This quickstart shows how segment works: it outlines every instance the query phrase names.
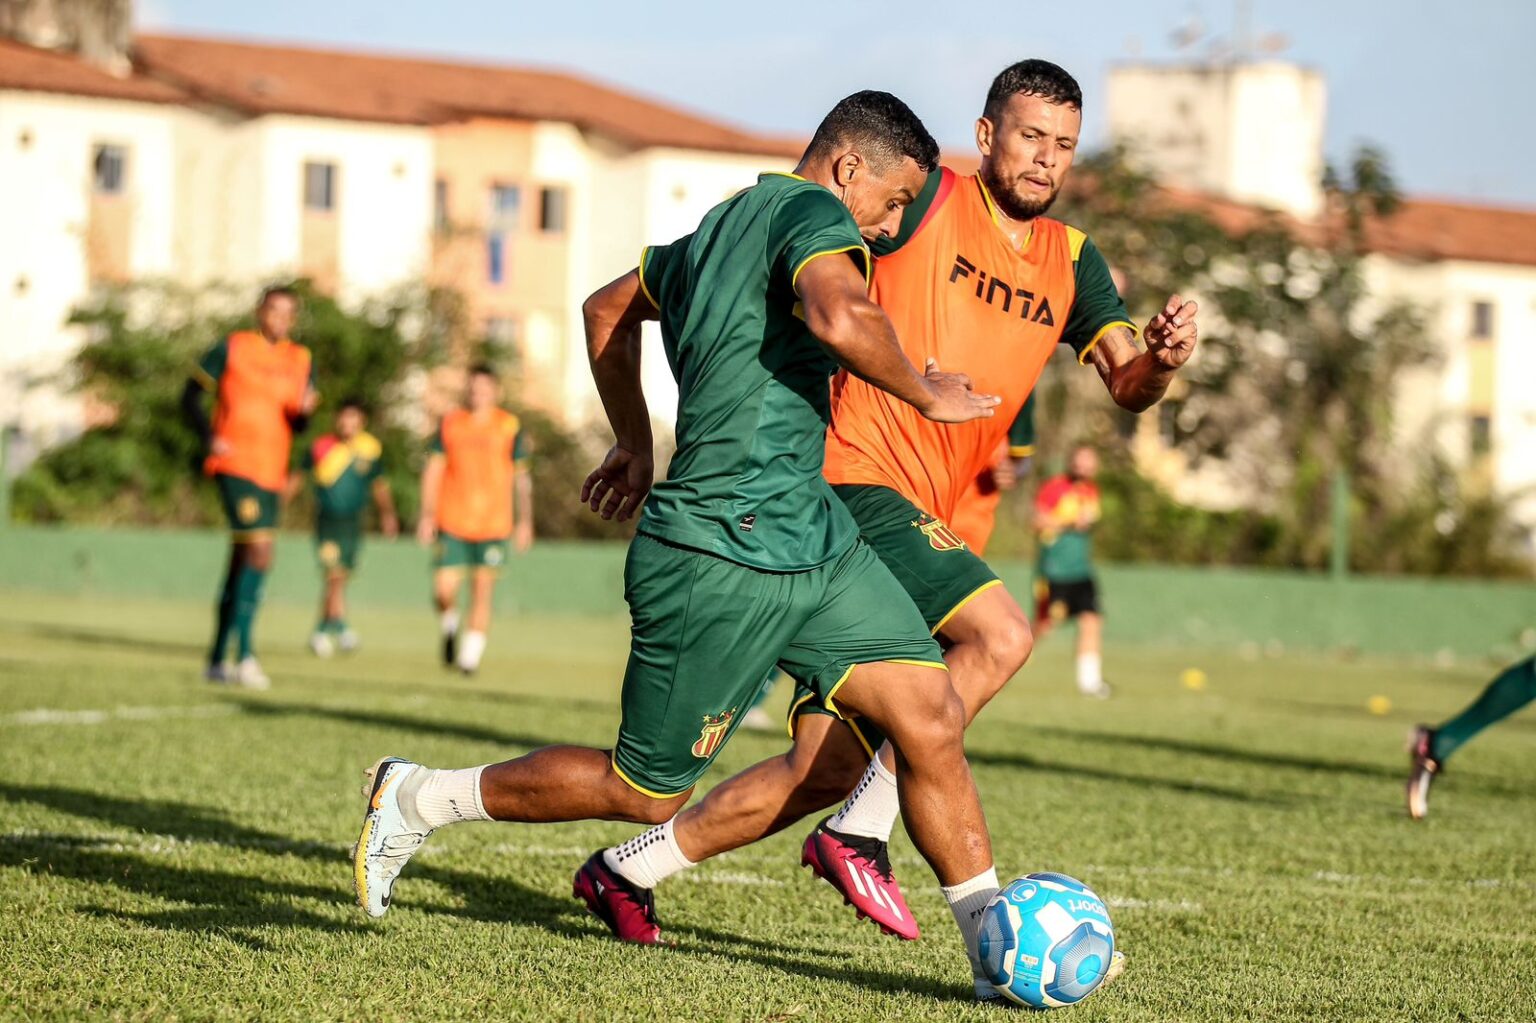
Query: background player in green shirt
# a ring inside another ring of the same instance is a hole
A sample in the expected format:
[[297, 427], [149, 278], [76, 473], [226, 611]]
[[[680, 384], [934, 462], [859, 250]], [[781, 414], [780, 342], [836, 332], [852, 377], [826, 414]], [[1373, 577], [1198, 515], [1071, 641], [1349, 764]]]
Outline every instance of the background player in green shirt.
[[370, 496], [378, 508], [382, 535], [391, 540], [398, 535], [399, 523], [384, 468], [382, 444], [366, 430], [367, 413], [360, 399], [348, 398], [338, 408], [333, 431], [318, 438], [306, 449], [302, 461], [303, 474], [292, 475], [289, 486], [289, 499], [296, 495], [306, 477], [312, 481], [315, 495], [315, 551], [324, 578], [319, 621], [310, 639], [311, 650], [319, 657], [329, 657], [338, 648], [347, 653], [357, 648], [358, 638], [346, 622], [346, 587], [356, 566]]
[[[617, 442], [583, 488], [583, 497], [602, 517], [625, 519], [644, 507], [625, 570], [633, 633], [618, 740], [613, 751], [572, 746], [549, 747], [505, 763], [458, 771], [434, 771], [386, 757], [369, 772], [368, 806], [355, 857], [356, 893], [370, 915], [385, 912], [397, 873], [434, 828], [464, 820], [551, 821], [598, 818], [663, 823], [680, 809], [776, 664], [807, 685], [835, 713], [866, 716], [886, 731], [897, 750], [904, 816], [915, 843], [937, 873], [974, 959], [976, 915], [997, 886], [984, 816], [961, 744], [965, 713], [920, 614], [890, 572], [858, 537], [856, 525], [821, 474], [830, 404], [829, 375], [839, 363], [936, 420], [958, 422], [990, 414], [998, 399], [975, 394], [963, 376], [916, 370], [902, 353], [888, 318], [867, 296], [868, 238], [892, 231], [938, 157], [937, 146], [909, 109], [886, 93], [860, 93], [841, 102], [820, 126], [794, 175], [772, 174], [712, 210], [690, 237], [643, 252], [641, 265], [589, 298], [584, 308], [593, 374]], [[640, 383], [640, 326], [655, 317], [679, 388], [677, 447], [666, 480], [654, 487], [651, 418]], [[648, 900], [597, 852], [578, 872], [574, 890], [621, 938], [654, 943], [660, 935]]]
[[1092, 533], [1101, 518], [1100, 495], [1095, 481], [1099, 460], [1093, 448], [1080, 444], [1070, 455], [1066, 472], [1042, 483], [1035, 497], [1035, 526], [1039, 541], [1036, 586], [1037, 608], [1033, 629], [1038, 642], [1062, 621], [1074, 620], [1077, 630], [1077, 684], [1083, 695], [1103, 699], [1112, 694], [1102, 675], [1102, 613], [1092, 561]]

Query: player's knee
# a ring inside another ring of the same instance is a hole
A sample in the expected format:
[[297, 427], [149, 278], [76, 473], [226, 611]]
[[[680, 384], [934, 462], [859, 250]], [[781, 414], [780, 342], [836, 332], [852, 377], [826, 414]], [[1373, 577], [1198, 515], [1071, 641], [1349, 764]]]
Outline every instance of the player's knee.
[[963, 748], [963, 736], [966, 720], [965, 706], [961, 698], [945, 680], [945, 684], [932, 686], [924, 695], [923, 699], [907, 705], [905, 714], [893, 732], [898, 747], [909, 759], [938, 754], [947, 750]]
[[265, 571], [270, 568], [273, 560], [273, 548], [270, 542], [257, 542], [247, 545], [245, 561], [247, 566], [257, 571]]
[[676, 796], [660, 798], [647, 796], [631, 790], [632, 796], [626, 809], [625, 819], [632, 823], [647, 825], [659, 825], [671, 819], [685, 806], [691, 790]]
[[1034, 641], [1034, 635], [1026, 618], [1021, 612], [1003, 619], [987, 634], [986, 643], [989, 656], [999, 670], [998, 688], [1024, 666], [1032, 652]]

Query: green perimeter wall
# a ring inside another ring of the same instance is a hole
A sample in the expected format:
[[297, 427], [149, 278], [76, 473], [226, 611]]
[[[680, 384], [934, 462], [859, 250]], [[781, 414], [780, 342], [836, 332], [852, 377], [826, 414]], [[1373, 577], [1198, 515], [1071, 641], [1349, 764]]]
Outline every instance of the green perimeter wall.
[[[1110, 638], [1128, 643], [1230, 648], [1255, 643], [1262, 649], [1350, 650], [1374, 654], [1514, 657], [1524, 633], [1536, 628], [1536, 584], [1404, 578], [1357, 578], [1337, 583], [1323, 576], [1275, 571], [1141, 566], [1104, 566], [1100, 576]], [[213, 600], [226, 556], [226, 536], [217, 532], [14, 527], [0, 528], [0, 586], [12, 590], [101, 597]], [[498, 590], [499, 610], [578, 614], [622, 614], [623, 545], [549, 542], [511, 560]], [[352, 599], [360, 606], [428, 606], [428, 553], [409, 541], [385, 542], [373, 536], [365, 545]], [[308, 536], [287, 533], [279, 537], [277, 565], [266, 591], [272, 601], [308, 603], [317, 599], [317, 577]], [[1005, 562], [995, 566], [1023, 603], [1030, 593], [1030, 570], [1026, 564]]]

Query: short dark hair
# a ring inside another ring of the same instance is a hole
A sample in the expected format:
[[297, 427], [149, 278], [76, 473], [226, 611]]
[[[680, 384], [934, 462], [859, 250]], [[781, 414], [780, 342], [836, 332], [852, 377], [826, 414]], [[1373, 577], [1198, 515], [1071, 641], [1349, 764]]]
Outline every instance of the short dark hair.
[[341, 400], [337, 407], [338, 413], [348, 409], [353, 409], [361, 413], [366, 416], [369, 414], [369, 409], [366, 403], [360, 396], [354, 395], [348, 395]]
[[266, 288], [262, 291], [257, 307], [263, 306], [273, 297], [287, 297], [296, 304], [301, 303], [300, 295], [294, 287], [287, 285], [274, 285]]
[[1082, 110], [1082, 94], [1078, 83], [1066, 70], [1051, 62], [1039, 59], [1025, 59], [1006, 68], [996, 76], [987, 95], [983, 116], [996, 124], [1012, 95], [1033, 95], [1055, 104], [1066, 104]]
[[495, 370], [489, 363], [483, 362], [478, 362], [470, 366], [469, 371], [469, 377], [480, 376], [485, 376], [495, 381], [499, 381], [499, 376]]
[[840, 145], [854, 144], [875, 166], [878, 174], [903, 158], [912, 158], [923, 172], [932, 172], [939, 164], [939, 146], [914, 112], [898, 98], [888, 92], [865, 90], [851, 95], [840, 101], [820, 123], [805, 153], [805, 158], [830, 154]]

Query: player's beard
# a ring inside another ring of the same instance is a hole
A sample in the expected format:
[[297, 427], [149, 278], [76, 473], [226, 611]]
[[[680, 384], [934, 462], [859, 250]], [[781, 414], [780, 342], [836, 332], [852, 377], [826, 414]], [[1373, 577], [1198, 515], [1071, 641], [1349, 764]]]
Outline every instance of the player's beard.
[[999, 209], [1011, 219], [1018, 221], [1028, 221], [1046, 213], [1053, 204], [1059, 193], [1059, 186], [1048, 195], [1041, 198], [1027, 200], [1019, 198], [1012, 187], [1012, 182], [1003, 181], [992, 166], [986, 166], [981, 169], [982, 178]]

